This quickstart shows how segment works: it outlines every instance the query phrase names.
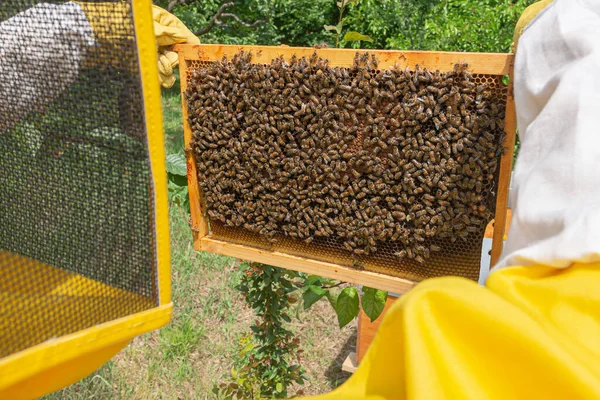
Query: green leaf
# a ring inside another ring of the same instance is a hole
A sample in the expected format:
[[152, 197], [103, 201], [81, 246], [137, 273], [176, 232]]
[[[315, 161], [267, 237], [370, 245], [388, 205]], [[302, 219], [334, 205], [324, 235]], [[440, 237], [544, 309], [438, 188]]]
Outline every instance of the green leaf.
[[249, 352], [254, 349], [254, 345], [252, 343], [248, 343], [240, 352], [240, 356], [244, 356]]
[[304, 310], [308, 309], [313, 304], [319, 300], [327, 294], [327, 290], [317, 286], [309, 285], [305, 290], [302, 296], [304, 305]]
[[336, 308], [338, 295], [334, 293], [330, 290], [331, 291], [327, 291], [326, 296], [330, 304], [333, 308], [335, 310]]
[[324, 278], [321, 277], [317, 275], [309, 275], [306, 279], [304, 283], [306, 286], [311, 285], [320, 284], [321, 282]]
[[510, 78], [509, 75], [504, 75], [502, 78], [502, 82], [504, 86], [508, 86], [509, 82], [510, 82]]
[[344, 36], [344, 40], [347, 41], [364, 41], [373, 42], [374, 40], [370, 37], [366, 35], [361, 34], [358, 32], [352, 31], [348, 31]]
[[180, 153], [175, 153], [167, 155], [166, 160], [166, 165], [167, 171], [171, 174], [183, 176], [187, 176], [187, 165], [186, 160], [184, 155]]
[[178, 175], [170, 173], [168, 173], [169, 183], [172, 182], [176, 185], [182, 187], [187, 187], [188, 183], [187, 178], [187, 176]]
[[276, 391], [280, 393], [283, 391], [283, 386], [281, 382], [278, 382], [276, 385]]
[[380, 316], [384, 309], [386, 302], [387, 296], [387, 292], [382, 290], [372, 289], [374, 288], [363, 287], [362, 308], [366, 315], [370, 318], [371, 322], [375, 320]]
[[359, 296], [356, 288], [352, 287], [347, 288], [343, 289], [338, 297], [336, 305], [336, 312], [338, 319], [339, 326], [342, 328], [350, 322], [358, 315], [359, 311]]
[[337, 27], [332, 25], [324, 25], [324, 29], [328, 31], [336, 31], [337, 29]]

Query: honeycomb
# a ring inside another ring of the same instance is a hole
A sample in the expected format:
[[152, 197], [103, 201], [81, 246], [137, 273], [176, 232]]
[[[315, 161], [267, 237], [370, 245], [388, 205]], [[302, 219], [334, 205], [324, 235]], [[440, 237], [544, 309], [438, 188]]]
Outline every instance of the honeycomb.
[[[424, 244], [429, 247], [436, 247], [439, 251], [431, 252], [425, 260], [418, 261], [410, 258], [401, 258], [397, 256], [405, 247], [400, 241], [377, 243], [377, 251], [357, 255], [345, 247], [343, 239], [334, 237], [314, 237], [310, 243], [278, 233], [268, 238], [260, 234], [241, 227], [231, 227], [215, 218], [205, 215], [209, 220], [211, 237], [222, 241], [334, 263], [340, 265], [406, 278], [416, 281], [431, 277], [452, 275], [461, 276], [469, 279], [478, 280], [482, 240], [487, 223], [492, 219], [495, 207], [496, 187], [500, 169], [495, 169], [492, 179], [483, 179], [483, 192], [488, 194], [485, 199], [487, 210], [486, 218], [479, 221], [467, 235], [458, 240], [447, 238], [426, 238]], [[508, 89], [502, 82], [502, 76], [477, 74], [470, 79], [478, 86], [486, 83], [489, 94], [487, 101], [497, 104], [504, 111]], [[213, 62], [193, 60], [187, 60], [188, 83], [194, 74], [210, 68]], [[349, 151], [355, 153], [360, 150], [363, 139], [361, 130]], [[497, 152], [498, 165], [501, 154]], [[500, 144], [503, 138], [497, 138]]]

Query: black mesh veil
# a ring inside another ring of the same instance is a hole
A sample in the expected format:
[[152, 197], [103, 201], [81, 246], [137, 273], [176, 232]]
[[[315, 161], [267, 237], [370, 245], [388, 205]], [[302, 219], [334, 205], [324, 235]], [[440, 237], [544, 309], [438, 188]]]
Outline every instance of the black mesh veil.
[[0, 358], [50, 339], [157, 306], [156, 259], [153, 188], [144, 121], [143, 97], [131, 4], [127, 1], [83, 2], [13, 0], [0, 3], [0, 271]]

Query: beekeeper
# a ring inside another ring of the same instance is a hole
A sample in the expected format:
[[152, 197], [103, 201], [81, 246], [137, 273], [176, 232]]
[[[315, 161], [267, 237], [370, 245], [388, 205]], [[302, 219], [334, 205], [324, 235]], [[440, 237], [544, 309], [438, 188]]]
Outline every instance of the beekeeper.
[[[0, 133], [33, 112], [39, 112], [77, 79], [79, 72], [86, 61], [86, 55], [91, 54], [103, 45], [122, 40], [122, 36], [129, 34], [133, 29], [120, 29], [123, 25], [122, 21], [129, 21], [130, 6], [124, 2], [102, 3], [67, 2], [62, 4], [52, 4], [42, 3], [32, 7], [0, 23], [0, 105], [2, 112], [0, 119]], [[175, 80], [173, 70], [178, 64], [177, 54], [167, 50], [167, 46], [178, 43], [198, 44], [199, 40], [179, 19], [157, 6], [153, 6], [154, 29], [158, 47], [159, 78], [162, 86], [168, 88], [174, 84]], [[119, 22], [111, 26], [106, 24], [107, 17]], [[23, 68], [23, 65], [35, 65], [36, 68]], [[56, 26], [58, 20], [62, 26]]]
[[514, 75], [514, 91], [521, 146], [514, 174], [513, 220], [501, 262], [493, 269], [484, 288], [466, 279], [448, 277], [424, 281], [398, 300], [386, 315], [370, 348], [355, 374], [342, 387], [318, 399], [600, 399], [600, 23], [600, 0], [557, 0], [535, 3], [523, 13], [515, 33], [516, 57]]

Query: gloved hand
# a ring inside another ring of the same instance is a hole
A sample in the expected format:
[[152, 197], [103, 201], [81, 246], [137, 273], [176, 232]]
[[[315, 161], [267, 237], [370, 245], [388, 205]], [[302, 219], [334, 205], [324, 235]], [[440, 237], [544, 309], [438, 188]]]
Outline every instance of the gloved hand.
[[177, 66], [179, 62], [177, 53], [173, 52], [168, 49], [171, 45], [180, 43], [199, 44], [200, 40], [176, 17], [162, 8], [153, 5], [154, 30], [159, 48], [159, 61], [158, 65], [159, 69], [159, 79], [163, 87], [168, 88], [172, 87], [175, 82], [175, 78], [172, 70]]
[[[178, 64], [178, 55], [174, 52], [168, 50], [169, 46], [180, 43], [199, 44], [199, 40], [177, 17], [163, 9], [154, 5], [152, 6], [154, 25], [154, 30], [158, 48], [158, 59], [159, 79], [162, 86], [166, 88], [172, 87], [175, 81], [173, 70]], [[108, 45], [114, 47], [119, 45], [130, 37], [134, 29], [129, 24], [130, 5], [121, 2], [113, 3], [100, 3], [76, 2], [81, 7], [89, 21], [99, 46]], [[107, 24], [107, 19], [118, 21], [114, 24]]]

